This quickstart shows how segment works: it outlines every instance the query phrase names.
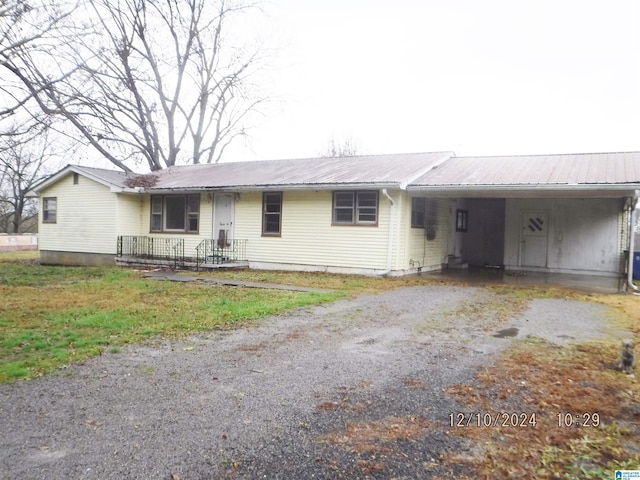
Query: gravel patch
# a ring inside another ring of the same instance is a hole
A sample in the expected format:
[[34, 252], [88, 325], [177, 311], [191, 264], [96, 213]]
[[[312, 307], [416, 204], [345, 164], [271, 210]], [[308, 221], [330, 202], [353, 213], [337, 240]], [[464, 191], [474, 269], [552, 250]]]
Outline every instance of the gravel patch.
[[228, 331], [214, 331], [179, 341], [160, 339], [152, 345], [131, 346], [33, 380], [0, 386], [0, 478], [25, 479], [170, 479], [267, 478], [272, 479], [327, 478], [421, 478], [461, 474], [462, 468], [443, 465], [439, 457], [447, 452], [463, 453], [470, 446], [448, 432], [448, 414], [462, 410], [456, 400], [441, 391], [447, 385], [472, 382], [478, 367], [491, 362], [494, 353], [510, 345], [513, 337], [493, 337], [499, 329], [516, 328], [515, 339], [531, 333], [560, 343], [611, 334], [606, 329], [607, 307], [566, 300], [533, 300], [526, 311], [496, 325], [496, 313], [502, 299], [490, 290], [470, 287], [422, 286], [395, 290], [266, 318], [251, 326]]

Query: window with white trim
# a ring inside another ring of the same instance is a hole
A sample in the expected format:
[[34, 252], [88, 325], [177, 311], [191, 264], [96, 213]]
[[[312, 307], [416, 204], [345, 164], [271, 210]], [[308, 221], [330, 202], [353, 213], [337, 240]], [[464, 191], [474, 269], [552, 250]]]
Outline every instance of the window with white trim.
[[43, 223], [57, 223], [57, 197], [43, 197], [43, 207], [42, 209], [43, 215], [42, 219]]
[[171, 233], [175, 232], [198, 233], [199, 227], [199, 219], [200, 197], [199, 193], [189, 195], [157, 195], [151, 196], [150, 219], [150, 232], [164, 232]]
[[263, 192], [263, 208], [262, 231], [263, 236], [281, 236], [282, 204], [282, 192]]
[[378, 217], [378, 191], [335, 191], [333, 194], [333, 224], [340, 225], [377, 225]]

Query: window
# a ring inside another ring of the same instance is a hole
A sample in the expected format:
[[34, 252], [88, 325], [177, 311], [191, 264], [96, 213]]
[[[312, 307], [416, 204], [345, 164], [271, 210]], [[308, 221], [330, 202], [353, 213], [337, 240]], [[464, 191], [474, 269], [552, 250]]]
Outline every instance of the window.
[[411, 224], [411, 228], [419, 228], [424, 229], [426, 240], [434, 240], [436, 237], [438, 227], [437, 208], [437, 202], [427, 197], [412, 197]]
[[377, 225], [378, 203], [378, 191], [341, 191], [339, 192], [334, 192], [333, 201], [333, 224], [358, 225]]
[[162, 220], [163, 216], [162, 213], [163, 209], [163, 205], [162, 196], [151, 196], [151, 222], [150, 231], [162, 231]]
[[186, 196], [166, 196], [164, 199], [164, 230], [175, 230], [182, 231], [186, 230]]
[[266, 236], [277, 236], [281, 235], [282, 200], [282, 192], [265, 192], [263, 195], [263, 211], [262, 234]]
[[57, 197], [43, 197], [43, 223], [56, 223], [57, 219]]
[[79, 174], [74, 172], [73, 175], [73, 184], [76, 185], [79, 183]]
[[456, 209], [456, 231], [461, 232], [467, 232], [468, 226], [468, 210]]
[[150, 230], [153, 232], [178, 232], [197, 233], [199, 228], [199, 218], [200, 194], [194, 194], [192, 195], [177, 195], [155, 196], [151, 196], [151, 207]]
[[426, 198], [422, 197], [412, 197], [411, 223], [411, 228], [424, 228], [426, 224]]

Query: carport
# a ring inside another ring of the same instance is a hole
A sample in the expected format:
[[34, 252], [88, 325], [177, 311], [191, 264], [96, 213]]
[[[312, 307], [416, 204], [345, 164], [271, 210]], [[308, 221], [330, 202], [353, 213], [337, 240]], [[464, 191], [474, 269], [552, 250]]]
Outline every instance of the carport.
[[640, 158], [638, 153], [591, 154], [491, 157], [455, 157], [413, 181], [408, 187], [409, 194], [448, 199], [450, 203], [448, 254], [458, 259], [457, 266], [504, 269], [506, 274], [522, 272], [620, 278], [627, 273], [626, 251], [631, 250], [631, 214], [636, 206], [640, 184], [640, 173], [636, 167]]

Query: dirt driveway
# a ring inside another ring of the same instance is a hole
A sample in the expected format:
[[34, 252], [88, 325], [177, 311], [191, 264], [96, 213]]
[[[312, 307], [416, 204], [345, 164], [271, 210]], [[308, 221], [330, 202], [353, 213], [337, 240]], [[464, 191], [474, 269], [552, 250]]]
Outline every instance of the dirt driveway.
[[494, 338], [495, 332], [508, 327], [507, 335], [538, 335], [559, 343], [604, 335], [608, 311], [606, 307], [569, 300], [543, 299], [531, 301], [525, 311], [492, 290], [471, 287], [423, 286], [409, 287], [267, 318], [256, 324], [235, 330], [217, 331], [180, 342], [161, 340], [151, 346], [133, 346], [38, 379], [0, 386], [0, 479], [175, 479], [264, 478], [274, 479], [343, 478], [427, 478], [460, 474], [463, 467], [442, 464], [440, 455], [450, 451], [463, 452], [470, 446], [448, 432], [450, 416], [465, 409], [442, 390], [447, 385], [472, 381], [477, 367], [492, 361], [495, 352], [510, 345], [514, 337]]

